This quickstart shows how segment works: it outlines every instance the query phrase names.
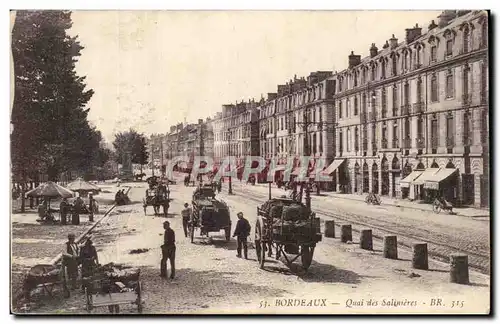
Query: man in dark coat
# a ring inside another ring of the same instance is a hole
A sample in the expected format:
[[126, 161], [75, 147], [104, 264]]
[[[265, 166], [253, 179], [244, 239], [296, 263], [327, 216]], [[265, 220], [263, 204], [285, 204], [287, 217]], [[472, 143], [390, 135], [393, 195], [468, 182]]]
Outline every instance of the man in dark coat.
[[82, 263], [82, 277], [91, 277], [94, 273], [96, 268], [99, 263], [98, 261], [98, 257], [96, 249], [93, 245], [92, 239], [89, 237], [85, 243], [85, 244], [80, 250], [80, 260]]
[[62, 226], [67, 224], [67, 214], [69, 209], [69, 205], [67, 199], [68, 198], [63, 198], [63, 199], [60, 204], [60, 216]]
[[170, 224], [167, 220], [162, 224], [165, 230], [164, 235], [164, 244], [161, 246], [162, 250], [162, 257], [160, 265], [160, 271], [161, 269], [160, 277], [167, 277], [167, 259], [170, 259], [171, 271], [170, 279], [174, 279], [175, 275], [175, 254], [176, 250], [175, 239], [175, 232], [170, 228]]
[[63, 264], [66, 268], [70, 282], [71, 280], [72, 289], [76, 289], [76, 283], [78, 275], [78, 271], [79, 257], [80, 253], [78, 244], [75, 241], [75, 234], [68, 234], [68, 240], [65, 245], [63, 252]]
[[243, 246], [244, 255], [245, 259], [248, 259], [248, 253], [247, 238], [250, 234], [251, 227], [247, 219], [244, 218], [242, 212], [240, 212], [236, 215], [238, 216], [238, 221], [234, 232], [233, 237], [237, 236], [237, 257], [241, 258], [241, 252]]

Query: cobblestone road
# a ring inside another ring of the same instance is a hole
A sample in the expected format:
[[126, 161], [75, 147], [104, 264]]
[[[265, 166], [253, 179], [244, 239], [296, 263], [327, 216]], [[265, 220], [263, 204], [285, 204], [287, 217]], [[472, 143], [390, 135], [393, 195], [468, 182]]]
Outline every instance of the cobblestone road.
[[[413, 243], [421, 241], [429, 243], [429, 253], [439, 259], [447, 262], [450, 254], [459, 252], [468, 254], [470, 264], [488, 275], [490, 271], [490, 252], [489, 221], [480, 220], [464, 217], [441, 214], [437, 214], [421, 211], [390, 206], [369, 206], [362, 202], [350, 201], [328, 197], [318, 197], [312, 194], [313, 210], [325, 219], [337, 219], [344, 223], [352, 223], [354, 229], [372, 228], [374, 234], [379, 236], [388, 235], [398, 235], [398, 241], [408, 247]], [[264, 187], [244, 185], [237, 182], [233, 184], [234, 191], [240, 193], [244, 192], [246, 197], [261, 202], [266, 201], [268, 189]], [[283, 191], [272, 187], [272, 196], [282, 195]]]
[[[474, 285], [465, 286], [448, 283], [447, 268], [440, 263], [431, 263], [432, 271], [409, 270], [410, 255], [402, 250], [400, 260], [387, 260], [382, 258], [379, 244], [375, 243], [374, 251], [362, 251], [354, 244], [342, 244], [336, 239], [324, 239], [317, 247], [312, 265], [307, 274], [298, 277], [278, 261], [270, 260], [264, 271], [258, 268], [253, 247], [249, 253], [250, 260], [236, 259], [236, 244], [234, 240], [228, 243], [224, 241], [223, 233], [213, 234], [211, 239], [195, 238], [195, 244], [191, 244], [188, 239], [183, 237], [180, 211], [184, 202], [190, 202], [193, 187], [171, 186], [173, 200], [168, 217], [177, 236], [177, 274], [174, 280], [159, 278], [160, 247], [163, 239], [162, 223], [166, 218], [152, 216], [152, 208], [145, 217], [140, 204], [124, 206], [94, 233], [95, 241], [99, 250], [101, 263], [111, 262], [124, 263], [140, 267], [145, 299], [144, 313], [217, 313], [221, 312], [252, 313], [333, 313], [370, 312], [369, 308], [349, 308], [345, 304], [348, 299], [385, 298], [416, 298], [427, 301], [437, 294], [451, 301], [455, 295], [467, 300], [466, 307], [469, 311], [483, 312], [488, 309], [489, 288], [489, 277], [471, 272], [471, 279]], [[49, 313], [85, 313], [83, 294], [75, 293], [68, 299], [44, 300], [44, 305], [37, 308], [36, 312]], [[243, 211], [252, 223], [256, 213], [256, 204], [239, 196], [225, 197], [230, 207], [234, 225], [237, 211]], [[317, 306], [290, 307], [281, 305], [281, 301], [291, 298], [303, 298], [311, 301], [316, 300]], [[131, 200], [140, 201], [144, 193], [144, 188], [132, 188]], [[132, 313], [137, 310], [132, 305], [120, 308], [122, 313]], [[141, 254], [130, 254], [130, 249], [147, 248], [148, 252]], [[417, 311], [414, 307], [395, 309], [388, 307], [387, 311]], [[93, 313], [107, 313], [107, 308], [95, 309]], [[456, 311], [449, 307], [440, 310], [445, 313]], [[418, 311], [425, 311], [424, 305], [420, 305]], [[319, 305], [323, 299], [326, 305]]]

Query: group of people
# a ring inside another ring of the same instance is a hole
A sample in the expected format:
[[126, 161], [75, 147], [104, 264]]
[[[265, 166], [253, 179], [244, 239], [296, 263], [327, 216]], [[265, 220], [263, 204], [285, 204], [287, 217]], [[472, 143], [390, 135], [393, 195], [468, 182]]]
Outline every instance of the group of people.
[[[71, 215], [71, 225], [80, 225], [80, 214], [89, 214], [89, 221], [94, 222], [94, 214], [97, 208], [97, 203], [93, 197], [92, 193], [89, 193], [89, 203], [88, 207], [79, 195], [71, 204], [67, 198], [63, 198], [59, 206], [60, 221], [62, 225], [68, 224], [68, 215]], [[40, 221], [48, 222], [52, 222], [56, 221], [55, 217], [53, 213], [58, 211], [49, 208], [49, 203], [47, 199], [43, 199], [38, 208], [38, 215]]]
[[[160, 262], [160, 277], [167, 277], [167, 261], [170, 261], [171, 270], [170, 279], [175, 279], [175, 257], [176, 253], [175, 236], [175, 232], [171, 227], [169, 221], [163, 222], [164, 231], [164, 242], [161, 246], [162, 252], [162, 258]], [[238, 221], [232, 237], [237, 237], [237, 257], [242, 258], [242, 249], [244, 258], [248, 260], [248, 242], [247, 240], [251, 230], [251, 226], [247, 219], [246, 219], [241, 211], [237, 213]], [[183, 229], [185, 237], [187, 238], [189, 233], [188, 228], [193, 216], [193, 212], [188, 203], [184, 203], [184, 208], [181, 212]]]
[[77, 288], [78, 269], [81, 265], [82, 278], [91, 277], [94, 275], [96, 269], [99, 265], [99, 261], [97, 252], [91, 237], [88, 238], [83, 245], [79, 245], [75, 240], [75, 234], [68, 234], [68, 240], [63, 251], [63, 265], [66, 269], [70, 281], [72, 290]]
[[115, 201], [117, 205], [125, 205], [130, 203], [130, 200], [128, 196], [125, 192], [125, 189], [121, 189], [123, 190], [118, 190], [116, 194], [115, 195]]

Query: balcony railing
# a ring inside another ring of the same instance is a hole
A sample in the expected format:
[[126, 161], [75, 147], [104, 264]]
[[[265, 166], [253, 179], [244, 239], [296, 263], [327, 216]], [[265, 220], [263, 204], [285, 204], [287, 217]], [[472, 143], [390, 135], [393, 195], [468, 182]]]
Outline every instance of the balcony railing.
[[431, 137], [431, 148], [433, 149], [437, 149], [438, 147], [438, 139], [437, 137], [433, 137], [432, 139]]
[[402, 115], [409, 115], [411, 112], [411, 105], [409, 104], [405, 104], [401, 106], [402, 110]]
[[418, 136], [417, 139], [417, 147], [418, 149], [422, 149], [425, 148], [425, 138], [422, 136]]
[[381, 142], [381, 145], [382, 149], [387, 149], [388, 147], [388, 140], [385, 138], [383, 138]]
[[399, 147], [399, 140], [396, 136], [394, 139], [393, 137], [392, 146], [392, 147], [398, 149]]
[[416, 113], [423, 113], [423, 111], [424, 103], [420, 101], [418, 102], [413, 104], [413, 112]]

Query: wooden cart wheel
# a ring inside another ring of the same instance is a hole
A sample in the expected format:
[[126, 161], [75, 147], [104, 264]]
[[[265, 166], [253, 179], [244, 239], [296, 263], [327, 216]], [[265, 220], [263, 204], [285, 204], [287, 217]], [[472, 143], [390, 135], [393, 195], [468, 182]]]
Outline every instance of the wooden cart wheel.
[[310, 267], [312, 260], [313, 256], [314, 248], [311, 247], [306, 245], [302, 245], [301, 248], [301, 259], [303, 268], [306, 270]]
[[225, 237], [227, 242], [229, 242], [231, 237], [231, 230], [230, 226], [228, 227], [226, 227], [225, 230]]
[[370, 204], [370, 197], [368, 194], [365, 198], [365, 203]]

